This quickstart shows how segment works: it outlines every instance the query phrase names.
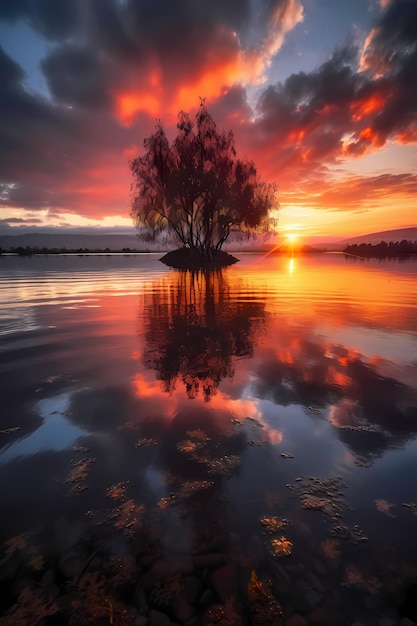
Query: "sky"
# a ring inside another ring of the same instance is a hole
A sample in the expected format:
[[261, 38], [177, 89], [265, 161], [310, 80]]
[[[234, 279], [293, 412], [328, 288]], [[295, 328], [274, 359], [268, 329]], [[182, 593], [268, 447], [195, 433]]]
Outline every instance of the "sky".
[[0, 11], [0, 233], [93, 231], [134, 232], [130, 212], [131, 175], [128, 161], [143, 152], [143, 140], [152, 133], [159, 119], [171, 139], [175, 134], [178, 111], [197, 112], [201, 97], [220, 128], [234, 131], [238, 155], [254, 161], [263, 180], [277, 183], [280, 209], [279, 236], [292, 233], [308, 237], [337, 238], [417, 225], [417, 0], [117, 0], [1, 0]]

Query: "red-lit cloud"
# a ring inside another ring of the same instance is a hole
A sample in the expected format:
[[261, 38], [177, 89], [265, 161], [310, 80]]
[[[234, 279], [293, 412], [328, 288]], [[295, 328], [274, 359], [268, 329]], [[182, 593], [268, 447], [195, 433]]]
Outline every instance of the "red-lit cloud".
[[384, 174], [377, 176], [371, 176], [367, 177], [355, 176], [348, 177], [341, 181], [333, 187], [324, 188], [315, 198], [312, 203], [328, 210], [365, 210], [379, 206], [381, 202], [389, 196], [395, 203], [395, 198], [412, 198], [416, 197], [417, 191], [417, 175], [407, 174]]
[[238, 150], [254, 160], [264, 178], [278, 182], [282, 205], [295, 188], [302, 203], [319, 208], [368, 210], [382, 195], [408, 197], [415, 192], [415, 173], [364, 177], [335, 177], [334, 168], [384, 149], [389, 143], [408, 144], [417, 142], [417, 94], [415, 74], [417, 63], [417, 4], [412, 0], [381, 0], [375, 23], [361, 47], [346, 44], [314, 71], [291, 74], [284, 82], [268, 85], [268, 72], [290, 33], [301, 23], [306, 14], [301, 0], [270, 0], [254, 4], [240, 0], [187, 3], [160, 0], [150, 3], [109, 0], [78, 2], [63, 0], [57, 12], [46, 3], [30, 3], [19, 0], [0, 7], [0, 20], [27, 22], [51, 44], [40, 64], [51, 97], [47, 98], [27, 89], [23, 69], [0, 47], [2, 114], [0, 125], [0, 202], [3, 207], [70, 213], [89, 218], [129, 215], [130, 174], [127, 161], [136, 155], [159, 117], [172, 137], [178, 109], [195, 110], [203, 96], [219, 125], [234, 129]]

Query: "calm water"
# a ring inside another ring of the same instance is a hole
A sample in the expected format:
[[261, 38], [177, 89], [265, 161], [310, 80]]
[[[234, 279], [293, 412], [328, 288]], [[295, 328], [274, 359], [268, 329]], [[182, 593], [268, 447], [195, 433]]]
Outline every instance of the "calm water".
[[155, 255], [119, 256], [0, 257], [0, 616], [0, 625], [71, 624], [163, 625], [176, 624], [268, 624], [385, 625], [417, 622], [416, 595], [417, 571], [417, 260], [360, 262], [337, 254], [297, 257], [247, 255], [238, 264], [220, 272], [194, 274], [167, 269]]

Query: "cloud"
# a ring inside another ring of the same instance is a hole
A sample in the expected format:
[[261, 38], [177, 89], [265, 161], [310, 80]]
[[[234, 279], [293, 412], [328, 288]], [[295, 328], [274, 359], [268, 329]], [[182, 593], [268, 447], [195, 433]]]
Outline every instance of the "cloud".
[[[332, 56], [315, 71], [308, 73], [301, 72], [290, 76], [285, 82], [267, 86], [260, 95], [257, 104], [257, 116], [255, 122], [247, 125], [244, 141], [255, 149], [269, 176], [276, 173], [281, 189], [288, 190], [295, 185], [305, 187], [308, 183], [329, 180], [329, 168], [353, 158], [359, 158], [382, 148], [391, 140], [403, 144], [417, 141], [417, 90], [415, 76], [417, 64], [417, 4], [412, 0], [399, 0], [389, 4], [381, 14], [374, 28], [366, 39], [363, 50], [349, 44], [334, 52]], [[395, 192], [397, 179], [392, 177]]]
[[310, 206], [314, 206], [328, 210], [346, 210], [358, 212], [378, 207], [388, 196], [392, 198], [415, 198], [417, 194], [417, 175], [411, 174], [383, 174], [375, 176], [350, 176], [340, 180], [334, 185], [324, 185], [318, 192], [315, 185], [311, 184]]
[[284, 41], [285, 35], [293, 29], [297, 24], [303, 20], [304, 13], [303, 6], [299, 0], [291, 0], [286, 3], [278, 3], [270, 5], [270, 14], [267, 21], [267, 31], [265, 41], [263, 44], [266, 60], [267, 60], [278, 52]]
[[314, 72], [308, 74], [301, 72], [290, 76], [285, 82], [267, 87], [260, 96], [257, 105], [257, 119], [248, 129], [247, 142], [259, 147], [259, 153], [263, 152], [269, 165], [268, 174], [284, 171], [289, 185], [311, 176], [312, 172], [319, 173], [324, 165], [335, 164], [343, 155], [343, 137], [348, 133], [352, 135], [351, 144], [359, 140], [359, 133], [363, 126], [358, 120], [354, 121], [351, 107], [360, 100], [361, 78], [353, 69], [357, 51], [351, 47], [346, 47], [335, 52], [331, 58]]
[[[2, 105], [0, 161], [3, 206], [75, 212], [85, 216], [128, 214], [130, 178], [126, 149], [132, 154], [132, 143], [150, 133], [156, 117], [162, 117], [173, 127], [179, 109], [197, 109], [199, 95], [213, 102], [225, 98], [222, 108], [227, 118], [233, 106], [233, 94], [239, 92], [242, 113], [245, 108], [244, 85], [261, 80], [265, 68], [282, 43], [286, 34], [302, 17], [301, 0], [264, 0], [256, 5], [259, 12], [255, 18], [252, 2], [239, 0], [188, 3], [184, 0], [172, 3], [161, 0], [150, 3], [128, 0], [122, 3], [111, 0], [64, 0], [58, 4], [50, 0], [3, 2], [0, 9], [0, 19], [11, 22], [25, 21], [54, 45], [49, 47], [40, 65], [49, 90], [49, 98], [26, 90], [24, 70], [0, 48]], [[254, 21], [261, 37], [255, 43], [246, 38]]]
[[37, 223], [41, 223], [41, 220], [37, 218], [15, 218], [11, 217], [13, 218], [1, 219], [0, 222], [1, 225], [6, 224], [18, 224]]
[[[264, 177], [278, 181], [283, 197], [297, 186], [300, 197], [310, 194], [313, 207], [318, 188], [332, 179], [332, 168], [383, 148], [389, 140], [402, 143], [417, 142], [417, 93], [415, 78], [417, 33], [416, 4], [414, 0], [394, 0], [381, 9], [362, 49], [346, 44], [313, 72], [292, 74], [282, 83], [261, 87], [272, 61], [290, 32], [304, 19], [302, 0], [232, 0], [153, 2], [102, 0], [62, 0], [59, 5], [51, 0], [19, 0], [1, 2], [0, 19], [11, 22], [26, 21], [51, 44], [40, 64], [49, 90], [48, 97], [26, 90], [24, 69], [0, 48], [2, 115], [0, 121], [0, 200], [3, 206], [41, 210], [47, 209], [93, 217], [128, 215], [130, 178], [127, 160], [139, 150], [142, 139], [150, 133], [157, 118], [161, 118], [172, 135], [178, 109], [196, 110], [199, 96], [205, 97], [218, 124], [235, 130], [239, 150], [254, 159]], [[360, 207], [360, 192], [372, 194], [365, 183], [350, 180], [335, 184], [335, 197], [327, 199], [330, 207], [343, 204], [342, 197], [348, 188]], [[415, 183], [392, 177], [386, 181], [395, 190], [412, 188]], [[254, 86], [258, 89], [254, 112], [248, 101], [248, 88]]]
[[38, 218], [32, 217], [24, 218], [10, 217], [12, 218], [0, 219], [0, 233], [6, 233], [14, 232], [25, 227], [35, 227], [42, 225], [42, 220]]
[[[263, 72], [281, 46], [287, 33], [302, 19], [303, 9], [300, 0], [276, 0], [259, 2], [255, 16], [251, 3], [234, 0], [227, 3], [217, 1], [189, 3], [183, 0], [174, 3], [158, 0], [151, 5], [143, 2], [127, 2], [123, 4], [109, 0], [90, 0], [84, 3], [72, 2], [73, 12], [70, 20], [72, 37], [70, 42], [61, 29], [61, 25], [43, 6], [36, 11], [27, 9], [31, 23], [47, 37], [61, 39], [61, 45], [51, 48], [42, 65], [51, 92], [58, 101], [94, 107], [113, 103], [113, 111], [122, 123], [130, 124], [139, 113], [146, 112], [153, 116], [164, 114], [176, 115], [179, 108], [197, 107], [199, 94], [212, 100], [219, 97], [224, 86], [253, 83], [263, 79]], [[258, 37], [256, 43], [242, 44], [255, 20]], [[46, 15], [50, 20], [46, 27]]]
[[108, 95], [106, 87], [106, 80], [104, 62], [98, 58], [92, 50], [69, 42], [58, 48], [54, 48], [41, 63], [42, 70], [46, 77], [51, 94], [59, 101], [71, 104], [90, 105], [96, 108], [100, 108], [108, 103]]
[[27, 19], [32, 27], [48, 39], [54, 41], [59, 41], [68, 37], [74, 34], [79, 26], [82, 0], [62, 0], [58, 3], [53, 0], [3, 0], [0, 6], [0, 20], [13, 21], [20, 19]]
[[[108, 110], [74, 107], [49, 101], [38, 95], [27, 92], [23, 85], [24, 72], [18, 64], [13, 61], [0, 48], [0, 67], [2, 71], [2, 115], [0, 121], [1, 148], [0, 153], [1, 199], [3, 206], [33, 209], [54, 209], [58, 211], [78, 212], [86, 216], [128, 214], [128, 205], [130, 177], [125, 156], [123, 152], [132, 140], [132, 133], [116, 122]], [[143, 134], [143, 120], [135, 125], [138, 137]]]
[[383, 3], [385, 8], [375, 26], [366, 38], [361, 57], [361, 69], [370, 71], [375, 76], [382, 76], [392, 71], [403, 71], [405, 63], [409, 57], [415, 58], [417, 46], [417, 5], [414, 0], [397, 0]]

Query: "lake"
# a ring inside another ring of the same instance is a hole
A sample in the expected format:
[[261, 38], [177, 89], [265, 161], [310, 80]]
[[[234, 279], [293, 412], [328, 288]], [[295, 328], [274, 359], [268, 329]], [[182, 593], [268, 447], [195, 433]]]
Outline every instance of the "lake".
[[417, 619], [417, 260], [366, 260], [331, 253], [299, 256], [239, 254], [240, 262], [221, 271], [191, 273], [166, 268], [155, 254], [132, 255], [0, 257], [0, 616], [0, 626], [103, 624], [165, 626], [172, 624], [379, 626], [411, 626]]

